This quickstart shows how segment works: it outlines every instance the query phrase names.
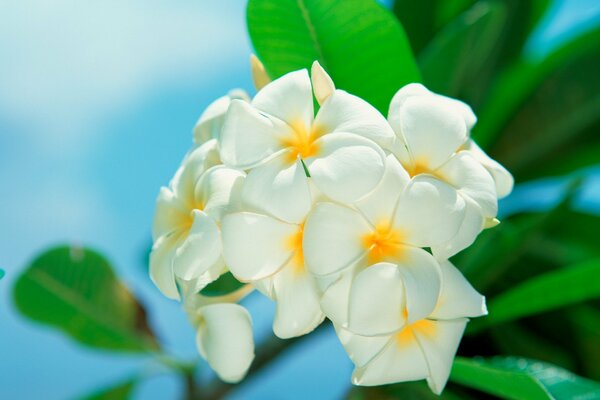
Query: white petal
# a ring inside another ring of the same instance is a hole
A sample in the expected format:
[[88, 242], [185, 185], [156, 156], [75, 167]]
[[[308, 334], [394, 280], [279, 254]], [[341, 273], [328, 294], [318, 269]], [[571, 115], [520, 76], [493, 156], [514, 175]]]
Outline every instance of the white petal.
[[362, 237], [371, 231], [371, 227], [363, 217], [355, 211], [346, 207], [331, 203], [318, 203], [308, 217], [304, 229], [303, 246], [305, 261], [309, 270], [316, 275], [325, 275], [341, 271], [349, 267], [367, 252], [362, 243]]
[[363, 367], [357, 367], [354, 372], [352, 378], [353, 385], [372, 386], [381, 385], [399, 382], [419, 380], [427, 377], [429, 373], [424, 356], [416, 340], [411, 338], [411, 340], [401, 341], [392, 336], [383, 350], [375, 357]]
[[463, 220], [455, 236], [447, 241], [431, 246], [432, 251], [435, 257], [439, 260], [444, 260], [449, 258], [471, 245], [482, 230], [485, 222], [481, 209], [474, 201], [465, 196], [465, 212]]
[[300, 336], [308, 333], [315, 329], [324, 319], [324, 315], [320, 308], [319, 299], [319, 295], [316, 283], [310, 274], [305, 270], [303, 266], [298, 266], [293, 263], [290, 263], [273, 276], [273, 295], [276, 302], [276, 312], [273, 324], [274, 334], [283, 339]]
[[156, 201], [156, 208], [152, 231], [153, 240], [157, 240], [161, 236], [165, 235], [175, 230], [183, 227], [188, 221], [190, 211], [175, 195], [171, 190], [165, 187], [162, 187]]
[[262, 279], [275, 273], [290, 259], [293, 250], [289, 244], [289, 238], [297, 231], [298, 227], [267, 216], [248, 212], [243, 212], [226, 215], [222, 221], [222, 227], [223, 253], [226, 263], [231, 271], [240, 281], [252, 281]]
[[362, 336], [354, 334], [347, 330], [337, 325], [334, 325], [338, 337], [341, 343], [344, 347], [348, 355], [354, 364], [359, 368], [365, 365], [381, 352], [381, 351], [392, 339], [388, 336]]
[[248, 95], [242, 90], [233, 91], [227, 95], [219, 98], [210, 104], [201, 115], [196, 124], [193, 130], [194, 143], [200, 144], [211, 139], [219, 139], [223, 124], [225, 115], [232, 99], [238, 99], [246, 101], [249, 101]]
[[177, 248], [173, 262], [173, 270], [175, 274], [183, 279], [188, 280], [197, 278], [208, 271], [212, 266], [216, 264], [221, 255], [221, 242], [219, 230], [214, 220], [203, 211], [193, 210], [193, 223], [186, 238], [181, 245]]
[[221, 135], [221, 158], [227, 166], [244, 169], [252, 167], [264, 161], [273, 154], [284, 148], [283, 140], [293, 134], [290, 127], [282, 121], [264, 114], [244, 101], [238, 100], [233, 100], [227, 113]]
[[430, 317], [434, 319], [453, 319], [467, 317], [477, 317], [488, 314], [485, 302], [485, 297], [476, 291], [457, 268], [452, 265], [448, 260], [440, 263], [442, 274], [442, 284], [439, 298], [435, 309]]
[[427, 380], [429, 386], [433, 392], [439, 395], [442, 391], [448, 379], [452, 366], [453, 360], [455, 355], [467, 322], [466, 318], [448, 321], [435, 321], [432, 329], [420, 330], [415, 328], [414, 333], [421, 347], [428, 365], [429, 373]]
[[386, 159], [386, 168], [382, 179], [376, 188], [370, 193], [356, 202], [355, 205], [372, 224], [375, 225], [391, 218], [398, 202], [400, 195], [411, 179], [408, 174], [393, 154], [389, 154]]
[[311, 79], [313, 90], [318, 103], [322, 105], [325, 101], [335, 90], [335, 86], [331, 78], [319, 63], [318, 61], [314, 61], [311, 68]]
[[254, 357], [254, 345], [251, 318], [246, 309], [239, 305], [223, 303], [210, 305], [200, 308], [204, 320], [199, 328], [197, 338], [197, 345], [201, 354], [205, 355], [207, 361], [221, 379], [227, 382], [234, 383], [240, 381], [245, 375]]
[[296, 160], [291, 165], [287, 162], [285, 154], [274, 158], [262, 165], [251, 170], [245, 180], [242, 190], [242, 198], [246, 205], [255, 210], [268, 213], [287, 222], [300, 223], [304, 220], [311, 207], [311, 195], [307, 177], [300, 160]]
[[180, 232], [176, 231], [160, 237], [154, 244], [150, 256], [149, 267], [150, 277], [153, 282], [165, 296], [179, 301], [179, 295], [174, 276], [173, 269], [173, 259], [175, 255], [175, 251], [179, 243]]
[[[363, 270], [362, 266], [355, 265], [339, 274], [334, 274], [326, 276], [326, 278], [336, 277], [336, 279], [323, 286], [320, 302], [321, 308], [327, 317], [335, 324], [341, 326], [347, 326], [348, 320], [348, 306], [351, 287], [356, 274]], [[322, 277], [317, 277], [317, 281], [320, 286], [324, 278]]]
[[402, 277], [406, 294], [406, 309], [408, 316], [408, 322], [411, 323], [429, 316], [434, 309], [440, 294], [441, 282], [442, 277], [440, 267], [437, 261], [429, 253], [422, 249], [409, 247], [404, 248], [402, 257], [398, 265], [398, 269]]
[[201, 176], [196, 185], [195, 192], [195, 198], [197, 202], [203, 205], [203, 211], [219, 221], [223, 214], [230, 211], [231, 205], [235, 202], [233, 198], [238, 196], [246, 174], [241, 171], [221, 166], [215, 166], [208, 170]]
[[467, 130], [464, 118], [445, 102], [433, 96], [413, 96], [406, 99], [401, 109], [400, 120], [400, 130], [407, 143], [410, 152], [415, 162], [425, 164], [431, 169], [435, 169], [447, 161], [450, 157], [467, 139]]
[[481, 208], [484, 216], [490, 218], [495, 217], [498, 209], [497, 198], [494, 182], [491, 175], [487, 171], [468, 151], [461, 151], [450, 158], [448, 162], [439, 168], [437, 172], [449, 183], [462, 193], [461, 194], [469, 197], [475, 201]]
[[185, 157], [180, 167], [170, 183], [170, 187], [178, 198], [190, 209], [193, 207], [193, 201], [194, 189], [196, 182], [202, 174], [208, 169], [220, 163], [218, 148], [218, 144], [216, 140], [212, 139], [197, 147], [190, 151]]
[[254, 85], [257, 91], [259, 91], [266, 85], [271, 82], [271, 80], [266, 71], [264, 66], [257, 56], [251, 53], [250, 57], [250, 61], [252, 77]]
[[466, 146], [467, 150], [472, 154], [475, 159], [483, 165], [492, 176], [494, 180], [498, 198], [503, 198], [510, 194], [514, 185], [514, 179], [510, 173], [500, 164], [496, 161], [490, 158], [473, 140], [469, 140]]
[[370, 139], [382, 146], [386, 147], [390, 145], [395, 137], [394, 131], [381, 113], [368, 103], [360, 98], [341, 90], [336, 90], [325, 102], [320, 109], [316, 117], [314, 124], [316, 130], [330, 133], [343, 132], [356, 134]]
[[305, 160], [306, 165], [317, 188], [327, 196], [334, 200], [347, 203], [355, 201], [367, 194], [375, 188], [383, 176], [385, 168], [385, 155], [379, 146], [373, 142], [357, 135], [346, 133], [335, 133], [325, 135], [315, 142], [320, 150], [319, 155]]
[[394, 217], [394, 227], [406, 235], [406, 242], [419, 247], [429, 247], [447, 241], [455, 235], [463, 221], [465, 210], [464, 200], [457, 194], [456, 190], [445, 183], [431, 176], [425, 175], [419, 175], [411, 180], [400, 197]]
[[292, 125], [300, 123], [307, 128], [311, 126], [314, 114], [314, 109], [311, 84], [307, 69], [303, 69], [297, 71], [291, 72], [273, 81], [265, 86], [257, 93], [252, 102], [252, 105], [262, 112], [276, 117]]
[[401, 110], [406, 100], [411, 97], [416, 96], [431, 95], [432, 93], [426, 88], [422, 84], [416, 83], [412, 83], [406, 85], [397, 91], [393, 97], [390, 104], [388, 115], [388, 119], [394, 128], [400, 127], [401, 115]]
[[403, 276], [396, 265], [388, 263], [378, 263], [365, 269], [357, 275], [352, 284], [349, 298], [348, 317], [348, 324], [347, 329], [359, 335], [370, 336], [390, 334], [401, 329], [406, 322], [403, 312], [405, 308], [405, 293], [403, 281]]

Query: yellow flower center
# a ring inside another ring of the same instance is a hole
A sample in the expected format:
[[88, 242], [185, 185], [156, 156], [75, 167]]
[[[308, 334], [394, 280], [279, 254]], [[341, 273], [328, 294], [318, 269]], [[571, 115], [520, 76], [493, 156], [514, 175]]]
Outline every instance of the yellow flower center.
[[374, 230], [363, 236], [362, 241], [364, 248], [368, 250], [368, 260], [369, 264], [372, 264], [384, 261], [397, 260], [403, 256], [403, 243], [404, 235], [398, 230], [392, 229], [390, 221], [382, 221], [376, 225]]
[[282, 140], [283, 146], [291, 150], [288, 154], [287, 159], [290, 162], [294, 162], [299, 158], [304, 159], [316, 155], [319, 151], [319, 146], [314, 142], [325, 132], [314, 124], [310, 129], [306, 127], [302, 121], [296, 121], [290, 124], [293, 133], [291, 137], [286, 138]]
[[427, 319], [422, 319], [411, 324], [407, 326], [395, 335], [395, 340], [399, 346], [405, 346], [412, 343], [416, 340], [414, 333], [416, 332], [430, 337], [435, 335], [437, 331], [437, 328], [434, 321]]
[[303, 229], [304, 227], [302, 223], [298, 228], [298, 230], [288, 237], [287, 242], [287, 246], [293, 253], [292, 257], [290, 262], [296, 273], [300, 273], [305, 271], [304, 263], [303, 246]]

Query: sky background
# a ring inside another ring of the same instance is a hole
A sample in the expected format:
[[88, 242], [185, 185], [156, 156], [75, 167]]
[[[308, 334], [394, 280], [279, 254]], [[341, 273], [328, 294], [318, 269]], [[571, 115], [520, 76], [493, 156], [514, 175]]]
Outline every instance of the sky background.
[[[136, 398], [177, 398], [182, 389], [178, 379], [142, 357], [100, 352], [81, 347], [57, 331], [25, 320], [15, 313], [9, 292], [20, 270], [42, 249], [65, 242], [87, 245], [106, 254], [122, 278], [150, 311], [150, 322], [170, 352], [191, 360], [197, 357], [192, 330], [178, 305], [164, 298], [150, 283], [142, 259], [149, 244], [154, 202], [160, 186], [167, 183], [191, 144], [191, 129], [204, 107], [236, 86], [253, 92], [247, 60], [251, 50], [246, 31], [244, 12], [245, 1], [90, 1], [0, 1], [0, 266], [7, 274], [0, 282], [0, 384], [3, 399], [70, 399], [142, 372], [149, 377], [136, 389]], [[319, 332], [234, 392], [232, 398], [331, 398], [338, 398], [348, 389], [351, 366], [332, 332]], [[527, 49], [532, 57], [539, 57], [564, 40], [600, 20], [600, 4], [595, 0], [557, 0]], [[561, 181], [547, 181], [520, 188], [501, 205], [504, 213], [552, 202]], [[248, 300], [259, 338], [268, 334], [274, 306], [266, 299], [255, 295]], [[593, 175], [581, 200], [582, 207], [599, 209], [600, 174]], [[532, 190], [544, 190], [545, 196], [530, 196]]]

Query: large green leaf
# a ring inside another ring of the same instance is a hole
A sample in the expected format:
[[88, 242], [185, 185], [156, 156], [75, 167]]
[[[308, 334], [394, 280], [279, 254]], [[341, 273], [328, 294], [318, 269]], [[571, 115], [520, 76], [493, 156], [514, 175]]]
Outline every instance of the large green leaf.
[[518, 400], [582, 399], [591, 400], [600, 398], [600, 384], [577, 376], [561, 368], [545, 363], [522, 358], [506, 357], [496, 357], [490, 360], [476, 359], [469, 359], [458, 357], [454, 363], [450, 379], [455, 382], [502, 398]]
[[134, 389], [136, 384], [137, 383], [135, 379], [130, 379], [110, 387], [101, 389], [93, 393], [93, 394], [82, 397], [81, 400], [126, 400], [131, 398]]
[[13, 290], [14, 299], [19, 312], [36, 321], [56, 327], [84, 345], [99, 348], [127, 351], [149, 351], [159, 347], [147, 323], [145, 311], [124, 284], [119, 281], [108, 262], [99, 254], [91, 250], [67, 246], [54, 248], [43, 253], [32, 262], [17, 280]]
[[418, 61], [425, 85], [433, 91], [454, 97], [459, 97], [462, 89], [476, 80], [490, 55], [501, 33], [506, 16], [506, 11], [503, 3], [491, 2], [479, 2], [452, 22], [434, 37], [427, 47], [418, 55]]
[[595, 259], [573, 266], [550, 272], [531, 279], [512, 289], [494, 298], [488, 303], [489, 315], [485, 318], [473, 322], [470, 331], [476, 331], [485, 327], [541, 313], [588, 300], [600, 297], [600, 259]]
[[374, 0], [250, 0], [247, 9], [247, 19], [250, 36], [255, 49], [271, 77], [276, 78], [288, 72], [303, 68], [309, 68], [314, 60], [318, 60], [332, 77], [337, 87], [359, 96], [368, 101], [386, 115], [392, 95], [402, 86], [408, 83], [420, 81], [419, 73], [403, 29], [392, 14]]

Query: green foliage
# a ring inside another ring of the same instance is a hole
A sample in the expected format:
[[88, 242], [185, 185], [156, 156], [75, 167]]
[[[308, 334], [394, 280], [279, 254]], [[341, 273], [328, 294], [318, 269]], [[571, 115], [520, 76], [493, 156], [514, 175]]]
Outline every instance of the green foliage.
[[5, 274], [5, 271], [1, 269], [0, 270], [0, 278], [1, 280], [4, 276]]
[[574, 399], [600, 399], [600, 385], [596, 383], [575, 375], [565, 370], [549, 364], [521, 358], [505, 357], [496, 357], [490, 360], [474, 359], [466, 359], [459, 356], [454, 363], [450, 380], [506, 399], [525, 400]]
[[82, 397], [81, 400], [126, 400], [130, 398], [137, 382], [135, 379], [131, 379], [121, 382], [111, 387], [105, 388], [98, 391], [88, 396]]
[[222, 296], [231, 293], [244, 286], [244, 283], [240, 282], [229, 272], [227, 272], [219, 277], [217, 280], [211, 283], [201, 290], [200, 294], [211, 297], [218, 296]]
[[247, 14], [248, 28], [253, 45], [270, 76], [276, 78], [288, 72], [303, 68], [309, 68], [314, 60], [318, 60], [331, 76], [337, 86], [368, 101], [384, 114], [388, 111], [389, 103], [394, 93], [405, 84], [420, 81], [420, 76], [403, 29], [391, 13], [373, 0], [249, 0]]
[[46, 251], [35, 259], [18, 279], [14, 288], [14, 301], [19, 311], [30, 319], [58, 328], [82, 344], [97, 348], [135, 352], [155, 350], [158, 346], [154, 336], [147, 323], [145, 311], [127, 288], [118, 280], [109, 264], [100, 254], [88, 249], [72, 247], [58, 247]]

